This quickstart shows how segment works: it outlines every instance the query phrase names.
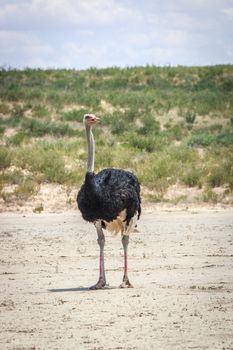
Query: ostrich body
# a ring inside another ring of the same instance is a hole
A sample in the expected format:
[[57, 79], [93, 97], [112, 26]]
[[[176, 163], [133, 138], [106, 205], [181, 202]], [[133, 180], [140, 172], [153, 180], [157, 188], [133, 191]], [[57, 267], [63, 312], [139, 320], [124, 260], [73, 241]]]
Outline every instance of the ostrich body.
[[137, 219], [139, 219], [141, 212], [140, 185], [135, 175], [131, 172], [120, 169], [109, 168], [101, 170], [98, 174], [94, 174], [94, 152], [95, 148], [94, 139], [92, 132], [92, 126], [99, 120], [94, 114], [88, 114], [84, 116], [84, 123], [86, 131], [88, 147], [88, 151], [87, 170], [84, 183], [81, 188], [76, 199], [84, 220], [94, 223], [97, 231], [98, 239], [97, 239], [100, 249], [99, 281], [90, 289], [98, 289], [102, 288], [106, 285], [106, 281], [104, 265], [104, 253], [105, 237], [103, 232], [103, 228], [116, 234], [121, 232], [122, 238], [122, 242], [124, 250], [124, 274], [123, 281], [120, 287], [125, 288], [132, 287], [128, 277], [127, 258], [127, 249], [129, 241], [129, 233], [135, 228]]

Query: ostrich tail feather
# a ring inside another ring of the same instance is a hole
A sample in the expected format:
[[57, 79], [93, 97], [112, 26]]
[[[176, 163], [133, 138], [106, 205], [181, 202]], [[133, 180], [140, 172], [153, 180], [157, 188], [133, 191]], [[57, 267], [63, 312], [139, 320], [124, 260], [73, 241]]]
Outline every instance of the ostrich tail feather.
[[104, 220], [105, 228], [109, 231], [114, 235], [116, 235], [120, 233], [122, 235], [129, 235], [135, 228], [137, 219], [137, 215], [136, 215], [130, 220], [129, 225], [127, 225], [125, 220], [126, 218], [126, 210], [122, 210], [124, 211], [121, 211], [117, 217], [117, 218], [112, 221], [109, 222]]

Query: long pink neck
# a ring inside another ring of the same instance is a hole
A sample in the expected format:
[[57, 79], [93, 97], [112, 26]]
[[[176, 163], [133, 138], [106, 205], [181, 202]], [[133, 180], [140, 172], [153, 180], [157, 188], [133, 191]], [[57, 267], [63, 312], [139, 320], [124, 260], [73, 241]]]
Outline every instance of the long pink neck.
[[90, 126], [86, 125], [86, 132], [88, 147], [88, 151], [87, 168], [87, 172], [94, 172], [94, 161], [95, 149], [95, 145], [94, 138], [92, 133], [91, 128]]

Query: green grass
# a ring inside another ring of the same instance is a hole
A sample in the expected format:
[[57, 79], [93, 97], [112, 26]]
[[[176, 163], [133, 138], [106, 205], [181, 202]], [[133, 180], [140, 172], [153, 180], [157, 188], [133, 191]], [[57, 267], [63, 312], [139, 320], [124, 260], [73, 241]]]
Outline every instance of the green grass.
[[202, 133], [198, 134], [195, 134], [190, 136], [187, 142], [188, 145], [192, 146], [196, 145], [207, 146], [214, 144], [212, 145], [233, 145], [233, 135], [232, 133], [220, 134], [216, 135], [209, 133]]
[[70, 110], [72, 111], [65, 112], [62, 114], [61, 119], [65, 121], [73, 121], [82, 122], [84, 114], [86, 114], [88, 113], [88, 109], [84, 109], [82, 108], [79, 110]]
[[[203, 190], [201, 200], [213, 202], [222, 201], [233, 189], [232, 171], [233, 157], [233, 65], [222, 65], [210, 67], [156, 67], [152, 66], [124, 68], [89, 69], [85, 71], [67, 70], [39, 70], [27, 69], [23, 71], [0, 69], [0, 132], [1, 136], [0, 155], [0, 185], [2, 198], [6, 201], [18, 199], [22, 201], [36, 194], [41, 183], [56, 183], [78, 188], [82, 182], [86, 165], [86, 143], [82, 120], [84, 113], [95, 113], [101, 117], [101, 123], [95, 127], [96, 153], [96, 171], [109, 166], [133, 170], [137, 174], [145, 192], [151, 191], [146, 197], [154, 201], [163, 201], [169, 186], [176, 184]], [[7, 184], [15, 185], [16, 189], [10, 194], [3, 189]], [[222, 196], [215, 194], [215, 188], [223, 186], [226, 190]], [[185, 195], [173, 199], [173, 203], [185, 202]], [[12, 167], [18, 169], [12, 173]]]
[[55, 136], [64, 136], [66, 135], [71, 136], [75, 135], [75, 131], [74, 130], [70, 128], [68, 124], [51, 122], [52, 121], [46, 120], [40, 120], [31, 118], [27, 118], [22, 121], [21, 126], [22, 130], [23, 130], [28, 134], [35, 137], [40, 137], [49, 134]]

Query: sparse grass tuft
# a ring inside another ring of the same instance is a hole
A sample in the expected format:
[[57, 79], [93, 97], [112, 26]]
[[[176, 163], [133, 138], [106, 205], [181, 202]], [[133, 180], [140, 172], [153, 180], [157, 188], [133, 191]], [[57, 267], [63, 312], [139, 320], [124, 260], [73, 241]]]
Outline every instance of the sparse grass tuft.
[[192, 111], [186, 111], [185, 115], [184, 116], [186, 123], [190, 124], [194, 124], [196, 117], [196, 113]]
[[211, 203], [216, 204], [218, 201], [218, 196], [212, 189], [208, 188], [206, 188], [203, 193], [201, 199], [205, 202], [207, 203]]
[[41, 203], [40, 205], [34, 208], [33, 211], [35, 213], [41, 213], [44, 209], [43, 205]]
[[29, 178], [25, 178], [23, 182], [15, 189], [14, 194], [17, 200], [24, 201], [33, 196], [37, 193], [38, 189], [38, 187], [36, 183], [33, 179]]

